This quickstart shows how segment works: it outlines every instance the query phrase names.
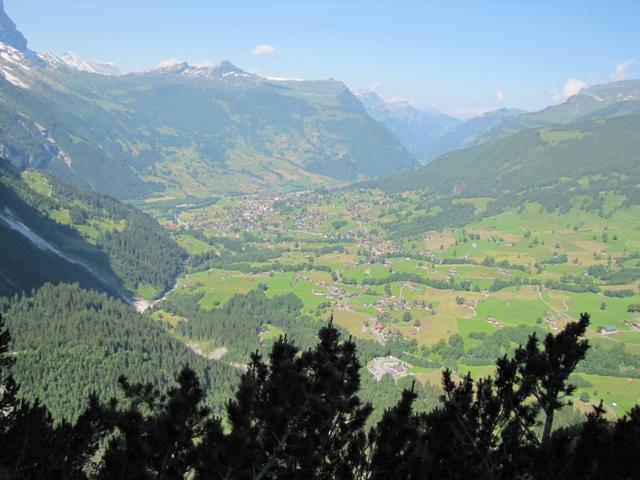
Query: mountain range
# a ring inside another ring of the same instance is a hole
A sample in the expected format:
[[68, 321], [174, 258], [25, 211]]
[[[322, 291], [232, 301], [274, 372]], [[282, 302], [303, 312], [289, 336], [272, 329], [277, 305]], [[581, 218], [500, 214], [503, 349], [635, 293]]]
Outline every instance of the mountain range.
[[640, 106], [640, 91], [636, 81], [621, 81], [585, 89], [565, 102], [534, 113], [504, 108], [463, 121], [433, 110], [421, 110], [404, 101], [386, 101], [373, 91], [352, 92], [344, 83], [332, 79], [307, 81], [266, 78], [243, 70], [226, 61], [210, 67], [177, 63], [141, 72], [123, 74], [113, 63], [85, 60], [70, 52], [62, 55], [38, 54], [29, 49], [27, 41], [2, 9], [0, 23], [0, 156], [21, 168], [38, 168], [80, 187], [123, 199], [167, 199], [208, 196], [218, 193], [251, 193], [268, 190], [293, 190], [339, 185], [344, 182], [373, 180], [391, 174], [390, 182], [406, 177], [410, 186], [423, 176], [416, 166], [436, 160], [444, 172], [461, 156], [474, 155], [465, 149], [483, 147], [479, 151], [500, 148], [501, 140], [530, 129], [555, 128], [575, 122], [599, 121], [632, 113]]
[[447, 153], [472, 147], [481, 144], [501, 139], [526, 129], [558, 126], [573, 122], [600, 119], [623, 115], [636, 111], [640, 106], [640, 85], [634, 81], [617, 81], [584, 89], [560, 104], [551, 106], [537, 112], [527, 112], [523, 110], [502, 108], [494, 111], [490, 111], [465, 121], [461, 121], [434, 110], [421, 110], [404, 101], [398, 102], [386, 101], [374, 92], [370, 91], [357, 92], [358, 97], [372, 117], [386, 125], [420, 163], [426, 164]]
[[[34, 54], [10, 18], [3, 11], [0, 18], [0, 155], [21, 168], [39, 168], [79, 187], [125, 199], [166, 199], [209, 196], [216, 193], [252, 193], [257, 191], [335, 186], [347, 181], [364, 181], [390, 190], [425, 189], [444, 194], [491, 195], [552, 182], [554, 176], [571, 178], [595, 174], [606, 158], [609, 169], [626, 175], [629, 156], [635, 154], [633, 143], [616, 137], [612, 125], [626, 132], [635, 127], [636, 112], [640, 111], [640, 80], [620, 81], [588, 88], [563, 102], [534, 113], [509, 108], [489, 112], [464, 122], [434, 110], [423, 111], [404, 101], [388, 102], [372, 91], [352, 92], [342, 83], [333, 79], [310, 81], [270, 79], [245, 71], [226, 61], [209, 67], [177, 63], [141, 72], [122, 74], [114, 64], [82, 60], [76, 55]], [[417, 169], [417, 161], [431, 164]]]
[[385, 125], [415, 157], [422, 164], [428, 163], [441, 155], [450, 151], [471, 147], [486, 140], [489, 133], [494, 128], [507, 123], [525, 113], [523, 110], [505, 108], [488, 112], [464, 121], [442, 113], [434, 109], [422, 110], [405, 101], [387, 101], [371, 90], [356, 92], [359, 99], [372, 117]]
[[116, 72], [114, 65], [84, 61], [70, 54], [63, 56], [33, 54], [11, 20], [3, 13], [0, 35], [0, 122], [4, 134], [0, 142], [0, 154], [19, 167], [44, 169], [78, 186], [122, 198], [203, 196], [214, 192], [249, 193], [267, 189], [288, 189], [332, 185], [345, 181], [376, 177], [402, 170], [413, 169], [417, 164], [413, 157], [382, 124], [372, 119], [357, 99], [343, 83], [333, 80], [303, 81], [275, 81], [246, 72], [228, 62], [213, 66], [193, 66], [183, 63], [121, 76], [99, 74]]
[[437, 156], [437, 147], [433, 147], [440, 138], [451, 132], [464, 123], [460, 120], [434, 110], [423, 111], [404, 101], [387, 102], [372, 90], [358, 91], [356, 95], [373, 118], [383, 123], [414, 156], [419, 162], [426, 163]]
[[585, 185], [597, 185], [600, 190], [619, 191], [634, 199], [640, 177], [640, 140], [637, 134], [640, 130], [640, 80], [627, 80], [592, 87], [560, 104], [535, 113], [528, 113], [513, 117], [489, 130], [481, 144], [470, 148], [446, 153], [430, 164], [408, 174], [398, 174], [370, 183], [389, 191], [427, 190], [439, 195], [451, 195], [461, 197], [497, 197], [535, 191], [551, 196], [554, 189], [572, 192], [576, 195], [584, 192]]

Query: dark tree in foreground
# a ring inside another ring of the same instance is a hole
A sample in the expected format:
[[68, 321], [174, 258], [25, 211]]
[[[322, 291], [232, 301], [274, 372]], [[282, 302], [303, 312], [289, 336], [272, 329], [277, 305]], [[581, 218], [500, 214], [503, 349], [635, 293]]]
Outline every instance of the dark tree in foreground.
[[565, 405], [564, 399], [574, 392], [575, 386], [568, 383], [569, 377], [580, 361], [584, 359], [588, 349], [588, 341], [579, 339], [585, 334], [589, 321], [588, 314], [582, 314], [579, 322], [569, 323], [564, 330], [556, 335], [548, 334], [544, 341], [544, 348], [540, 351], [538, 339], [535, 334], [530, 336], [527, 346], [516, 349], [515, 356], [522, 385], [535, 399], [540, 409], [544, 412], [545, 420], [541, 443], [545, 446], [550, 439], [555, 411]]
[[125, 478], [146, 479], [183, 479], [191, 472], [195, 463], [195, 440], [204, 436], [209, 428], [209, 409], [202, 405], [204, 394], [195, 373], [186, 367], [177, 378], [177, 386], [170, 389], [166, 395], [162, 395], [150, 385], [131, 385], [122, 377], [121, 384], [128, 405], [121, 409], [116, 401], [112, 401], [110, 406], [104, 410], [105, 420], [115, 429], [115, 435], [108, 445], [103, 459], [101, 471], [97, 478], [102, 479], [121, 479]]
[[196, 374], [186, 367], [165, 395], [150, 386], [120, 380], [124, 399], [103, 405], [94, 398], [76, 424], [55, 424], [44, 406], [17, 401], [18, 388], [5, 371], [14, 362], [9, 351], [9, 337], [0, 320], [0, 364], [2, 375], [0, 430], [0, 478], [19, 479], [329, 479], [389, 480], [402, 479], [455, 479], [506, 480], [517, 479], [624, 480], [639, 479], [637, 461], [640, 451], [640, 407], [633, 408], [627, 417], [612, 422], [606, 419], [603, 406], [596, 407], [583, 424], [553, 430], [554, 415], [574, 390], [568, 378], [585, 354], [588, 346], [582, 338], [590, 318], [585, 315], [556, 335], [548, 335], [541, 344], [534, 335], [510, 357], [499, 358], [495, 376], [474, 381], [470, 375], [457, 380], [449, 370], [443, 371], [442, 404], [430, 413], [414, 412], [414, 389], [404, 391], [398, 404], [385, 412], [381, 420], [366, 434], [366, 423], [372, 408], [359, 400], [360, 377], [355, 345], [351, 340], [343, 341], [331, 323], [320, 331], [317, 347], [302, 352], [284, 337], [274, 344], [268, 362], [254, 354], [223, 420], [212, 416], [203, 401], [204, 393]]
[[613, 424], [604, 419], [602, 409], [596, 409], [583, 425], [552, 432], [554, 413], [564, 405], [575, 388], [567, 380], [586, 353], [589, 344], [582, 339], [589, 322], [589, 315], [583, 314], [578, 322], [570, 323], [557, 335], [547, 335], [541, 349], [537, 336], [531, 335], [526, 345], [518, 348], [512, 358], [504, 357], [498, 360], [495, 378], [487, 377], [474, 382], [470, 375], [455, 383], [449, 370], [443, 372], [443, 387], [442, 406], [427, 414], [413, 413], [411, 409], [412, 394], [406, 391], [398, 406], [386, 413], [372, 434], [371, 477], [385, 479], [459, 479], [569, 478], [596, 479], [609, 472], [606, 477], [624, 479], [638, 478], [639, 469], [629, 458], [640, 453], [640, 409], [634, 408], [628, 417]]
[[18, 399], [19, 386], [5, 370], [14, 363], [14, 358], [9, 353], [10, 337], [0, 314], [0, 478], [19, 479], [83, 479], [92, 472], [92, 459], [98, 449], [100, 439], [104, 437], [107, 431], [103, 426], [102, 417], [99, 413], [100, 408], [94, 398], [90, 398], [90, 406], [84, 414], [80, 416], [75, 425], [64, 422], [55, 425], [51, 415], [45, 407], [37, 402], [33, 404]]
[[[325, 478], [348, 479], [364, 470], [364, 456], [366, 444], [365, 423], [371, 411], [370, 405], [362, 403], [357, 395], [360, 383], [359, 368], [355, 345], [352, 341], [341, 342], [339, 333], [331, 324], [320, 331], [318, 347], [301, 353], [293, 344], [282, 338], [274, 344], [268, 365], [255, 353], [235, 397], [228, 407], [229, 433], [223, 439], [216, 428], [198, 448], [201, 461], [198, 478], [290, 478], [321, 479]], [[219, 477], [214, 476], [213, 471], [219, 471]]]

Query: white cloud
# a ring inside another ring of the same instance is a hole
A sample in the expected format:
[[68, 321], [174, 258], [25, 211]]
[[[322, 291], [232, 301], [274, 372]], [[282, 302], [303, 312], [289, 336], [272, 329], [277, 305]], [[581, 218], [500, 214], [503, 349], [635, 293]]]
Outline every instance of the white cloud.
[[612, 80], [622, 80], [627, 78], [627, 71], [632, 65], [637, 62], [633, 59], [629, 59], [624, 62], [616, 65], [615, 71], [612, 75]]
[[157, 68], [163, 68], [173, 66], [184, 62], [174, 57], [167, 58], [167, 59], [160, 61], [156, 67]]
[[276, 49], [272, 46], [267, 44], [262, 44], [257, 46], [253, 49], [251, 53], [254, 55], [259, 56], [272, 56], [276, 54], [277, 53]]
[[504, 90], [500, 89], [497, 89], [495, 93], [496, 99], [500, 102], [504, 102], [505, 100], [505, 94]]
[[561, 91], [556, 91], [552, 92], [552, 96], [553, 100], [558, 101], [563, 101], [567, 99], [572, 96], [576, 95], [588, 86], [587, 83], [581, 80], [573, 78], [569, 78], [564, 85]]

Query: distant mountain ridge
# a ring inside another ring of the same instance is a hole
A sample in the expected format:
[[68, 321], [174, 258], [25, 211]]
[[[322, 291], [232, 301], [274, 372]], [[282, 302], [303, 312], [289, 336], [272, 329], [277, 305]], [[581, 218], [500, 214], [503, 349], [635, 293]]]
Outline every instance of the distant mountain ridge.
[[388, 102], [373, 91], [367, 90], [355, 93], [372, 117], [385, 124], [398, 139], [416, 158], [421, 163], [426, 164], [443, 154], [452, 151], [470, 147], [485, 141], [490, 131], [507, 123], [525, 113], [523, 110], [505, 108], [491, 111], [464, 121], [455, 118], [434, 110], [421, 110], [406, 102]]
[[62, 55], [58, 56], [51, 53], [40, 55], [40, 58], [50, 67], [55, 69], [62, 68], [108, 76], [116, 76], [124, 74], [121, 70], [115, 63], [95, 60], [85, 60], [75, 53], [68, 51]]
[[[525, 112], [524, 110], [504, 108], [488, 112], [465, 121], [458, 121], [438, 112], [423, 112], [406, 103], [387, 102], [374, 92], [368, 91], [358, 92], [358, 96], [371, 116], [384, 123], [421, 163], [427, 163], [446, 153], [472, 147], [476, 145], [500, 139], [529, 128], [551, 127], [581, 120], [589, 120], [629, 114], [640, 109], [640, 80], [623, 80], [586, 88], [558, 105], [553, 105], [537, 112]], [[422, 121], [416, 122], [415, 118], [420, 116]]]
[[409, 103], [404, 101], [394, 102], [387, 102], [376, 93], [370, 90], [356, 92], [356, 95], [373, 118], [384, 123], [405, 147], [410, 152], [423, 164], [434, 158], [433, 145], [438, 138], [455, 129], [462, 121], [434, 110], [427, 111], [418, 109]]
[[553, 197], [556, 188], [570, 195], [578, 195], [591, 182], [600, 184], [609, 191], [618, 191], [635, 201], [640, 201], [640, 118], [640, 109], [632, 113], [588, 120], [581, 120], [561, 125], [525, 129], [494, 141], [489, 141], [471, 148], [447, 153], [428, 165], [408, 174], [397, 174], [368, 184], [393, 192], [412, 190], [426, 190], [438, 195], [458, 197], [498, 197], [517, 194], [527, 191], [539, 191], [540, 195]]
[[333, 80], [303, 81], [270, 80], [245, 71], [226, 61], [214, 66], [195, 66], [179, 63], [143, 72], [115, 76], [112, 65], [85, 61], [76, 56], [31, 55], [8, 44], [0, 43], [0, 153], [21, 168], [41, 168], [79, 186], [122, 198], [207, 196], [216, 193], [252, 193], [265, 190], [302, 189], [335, 185], [348, 181], [377, 177], [417, 166], [415, 159], [384, 126], [371, 118], [358, 100], [343, 83]]
[[436, 139], [434, 141], [431, 147], [431, 157], [434, 159], [445, 153], [452, 151], [471, 147], [484, 142], [493, 129], [498, 128], [523, 114], [524, 110], [503, 108], [493, 111], [487, 112], [483, 114], [472, 118], [460, 124], [455, 128]]
[[620, 115], [625, 115], [640, 110], [640, 79], [618, 81], [594, 86], [584, 89], [560, 104], [550, 106], [538, 112], [525, 113], [511, 118], [497, 125], [486, 134], [485, 141], [498, 139], [528, 128], [560, 125], [583, 120], [587, 121], [598, 118], [604, 119]]

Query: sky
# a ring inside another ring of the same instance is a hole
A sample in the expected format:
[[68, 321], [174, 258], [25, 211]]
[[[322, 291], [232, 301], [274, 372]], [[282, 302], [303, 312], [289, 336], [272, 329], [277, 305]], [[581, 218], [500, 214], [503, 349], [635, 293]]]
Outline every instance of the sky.
[[172, 58], [194, 64], [229, 61], [246, 70], [264, 75], [304, 79], [337, 78], [354, 90], [372, 89], [388, 100], [406, 100], [421, 108], [433, 107], [463, 119], [502, 107], [536, 110], [561, 101], [590, 85], [640, 76], [640, 0], [573, 1], [409, 0], [224, 0], [5, 0], [5, 8], [36, 51], [60, 53], [70, 50], [84, 58], [113, 61], [126, 71], [150, 69]]

